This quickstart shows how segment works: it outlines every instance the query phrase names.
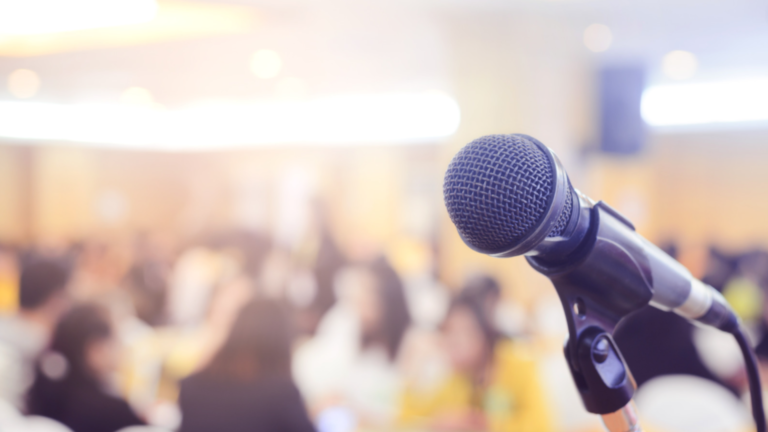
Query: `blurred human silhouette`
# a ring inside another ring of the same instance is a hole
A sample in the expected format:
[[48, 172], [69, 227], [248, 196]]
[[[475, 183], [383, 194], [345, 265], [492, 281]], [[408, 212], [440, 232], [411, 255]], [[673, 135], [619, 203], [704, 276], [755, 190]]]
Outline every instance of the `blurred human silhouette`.
[[379, 258], [365, 268], [373, 279], [361, 285], [355, 297], [357, 311], [360, 319], [362, 332], [361, 344], [363, 348], [379, 347], [384, 349], [390, 360], [396, 360], [402, 343], [411, 322], [410, 314], [406, 301], [403, 285], [398, 275], [385, 258]]
[[521, 431], [540, 432], [550, 430], [550, 422], [535, 360], [532, 355], [522, 343], [503, 338], [492, 324], [485, 306], [476, 296], [461, 294], [453, 300], [442, 328], [444, 347], [454, 369], [441, 383], [430, 389], [406, 388], [401, 401], [401, 421], [404, 425], [444, 431]]
[[215, 233], [207, 239], [208, 246], [216, 250], [235, 252], [238, 257], [238, 263], [243, 272], [251, 278], [256, 278], [260, 275], [264, 263], [269, 254], [272, 249], [272, 242], [266, 233], [260, 231], [256, 231], [239, 229], [232, 229]]
[[[694, 327], [689, 321], [675, 314], [662, 311], [651, 306], [646, 306], [625, 318], [617, 327], [614, 337], [638, 385], [641, 386], [654, 378], [666, 375], [688, 375], [700, 377], [727, 386], [731, 391], [738, 392], [733, 388], [728, 386], [708, 369], [702, 360], [694, 343]], [[723, 265], [722, 255], [714, 254], [709, 261], [721, 263], [710, 269], [711, 281], [720, 281], [722, 274], [728, 266]], [[663, 248], [672, 258], [677, 258], [677, 248], [673, 243], [669, 243]]]
[[31, 256], [22, 261], [19, 282], [19, 308], [16, 314], [0, 320], [0, 344], [7, 359], [2, 379], [3, 396], [20, 408], [23, 404], [23, 396], [32, 381], [33, 375], [32, 364], [48, 343], [51, 334], [56, 323], [69, 306], [69, 302], [66, 288], [70, 277], [70, 272], [64, 260], [56, 258]]
[[304, 334], [313, 335], [324, 316], [336, 304], [337, 298], [334, 288], [334, 282], [338, 272], [346, 265], [347, 259], [339, 247], [331, 231], [327, 205], [319, 200], [312, 203], [315, 216], [311, 221], [303, 240], [294, 252], [310, 270], [315, 283], [314, 293], [309, 303], [304, 307], [297, 308], [299, 331]]
[[119, 366], [120, 348], [114, 333], [108, 312], [100, 306], [85, 304], [75, 307], [66, 313], [56, 327], [48, 351], [43, 354], [37, 364], [34, 383], [28, 394], [28, 409], [30, 414], [45, 416], [61, 422], [76, 432], [112, 432], [127, 426], [144, 424], [124, 399], [115, 395], [110, 388], [111, 381]]
[[153, 326], [165, 324], [165, 316], [170, 266], [157, 242], [148, 234], [138, 235], [135, 241], [133, 262], [122, 281], [130, 295], [137, 317], [147, 324]]
[[497, 305], [501, 297], [501, 290], [497, 281], [492, 277], [485, 275], [474, 275], [467, 280], [462, 290], [462, 296], [474, 299], [483, 307], [485, 315], [492, 318]]
[[[739, 254], [728, 254], [716, 246], [713, 245], [709, 247], [705, 274], [702, 278], [703, 282], [712, 286], [722, 292], [726, 284], [732, 277], [738, 273], [739, 259]], [[667, 252], [673, 251], [671, 248]]]
[[398, 275], [386, 259], [381, 257], [370, 262], [346, 268], [340, 272], [337, 282], [338, 302], [322, 320], [314, 338], [299, 348], [295, 365], [296, 375], [302, 387], [316, 409], [322, 410], [340, 406], [349, 407], [355, 414], [357, 421], [365, 425], [383, 426], [395, 419], [401, 374], [400, 362], [411, 324], [411, 318], [406, 301], [403, 285]]
[[702, 362], [693, 340], [694, 327], [686, 320], [672, 313], [662, 311], [650, 306], [646, 306], [626, 318], [617, 328], [615, 338], [639, 387], [654, 378], [666, 375], [681, 374], [699, 377], [723, 384]]
[[71, 251], [74, 261], [71, 289], [74, 298], [83, 301], [92, 301], [96, 299], [111, 301], [115, 293], [120, 291], [121, 283], [131, 264], [131, 250], [130, 243], [97, 237], [82, 242]]
[[522, 337], [526, 335], [529, 323], [526, 317], [525, 310], [516, 302], [509, 299], [502, 299], [502, 293], [501, 286], [496, 278], [488, 274], [476, 273], [467, 278], [461, 291], [461, 295], [474, 299], [479, 302], [496, 329], [504, 336], [511, 338]]
[[181, 432], [194, 432], [223, 431], [232, 432], [262, 430], [266, 431], [309, 432], [314, 430], [301, 396], [292, 379], [290, 370], [292, 338], [293, 334], [290, 316], [281, 304], [272, 300], [256, 299], [244, 306], [237, 317], [227, 339], [209, 364], [201, 371], [182, 381], [179, 401], [182, 417]]

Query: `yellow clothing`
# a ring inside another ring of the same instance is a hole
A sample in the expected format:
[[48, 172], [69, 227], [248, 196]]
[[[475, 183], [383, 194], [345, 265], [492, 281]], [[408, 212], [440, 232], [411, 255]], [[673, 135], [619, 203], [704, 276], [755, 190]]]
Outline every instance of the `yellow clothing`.
[[400, 421], [405, 425], [420, 427], [429, 425], [432, 419], [446, 415], [470, 412], [479, 408], [484, 414], [490, 432], [549, 432], [551, 428], [547, 407], [534, 358], [525, 347], [510, 341], [502, 341], [497, 344], [494, 354], [494, 361], [489, 385], [479, 393], [474, 390], [469, 378], [455, 373], [443, 382], [432, 392], [418, 391], [408, 387], [401, 397]]
[[17, 277], [0, 273], [0, 314], [9, 314], [15, 312], [18, 308], [18, 299], [19, 295], [18, 290], [18, 284], [16, 281]]

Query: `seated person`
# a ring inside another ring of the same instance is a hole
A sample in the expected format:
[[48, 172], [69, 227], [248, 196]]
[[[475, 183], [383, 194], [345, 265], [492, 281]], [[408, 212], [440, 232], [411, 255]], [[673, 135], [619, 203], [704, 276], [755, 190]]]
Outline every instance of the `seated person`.
[[64, 424], [75, 432], [113, 432], [128, 426], [142, 425], [143, 421], [136, 415], [126, 401], [109, 391], [109, 385], [119, 365], [120, 353], [108, 313], [103, 308], [93, 305], [80, 305], [67, 312], [55, 328], [49, 351], [42, 354], [36, 368], [35, 380], [28, 394], [28, 409], [30, 414], [48, 417]]
[[337, 280], [338, 302], [322, 320], [313, 339], [300, 346], [296, 352], [294, 368], [296, 378], [313, 409], [319, 413], [318, 420], [321, 424], [327, 410], [345, 409], [353, 413], [354, 421], [359, 427], [378, 429], [386, 427], [396, 419], [400, 383], [405, 371], [406, 357], [410, 357], [415, 342], [403, 283], [396, 272], [383, 256], [372, 261], [350, 266], [340, 271]]
[[441, 330], [445, 349], [454, 371], [432, 390], [418, 390], [412, 387], [405, 390], [401, 400], [400, 420], [403, 425], [443, 431], [492, 431], [545, 432], [551, 429], [541, 385], [538, 380], [535, 362], [520, 344], [501, 337], [491, 324], [484, 305], [473, 296], [461, 295], [452, 302]]
[[291, 324], [288, 313], [280, 304], [274, 301], [257, 299], [244, 306], [235, 321], [226, 341], [212, 360], [202, 371], [182, 381], [179, 401], [182, 417], [181, 432], [199, 432], [222, 431], [232, 432], [259, 431], [314, 432], [314, 428], [310, 420], [302, 398], [292, 379], [290, 370], [292, 337]]
[[19, 282], [19, 309], [14, 315], [0, 318], [0, 348], [9, 358], [4, 362], [9, 365], [0, 378], [2, 385], [2, 398], [13, 404], [18, 408], [22, 408], [25, 394], [32, 382], [34, 374], [32, 366], [39, 355], [48, 344], [55, 325], [69, 306], [67, 287], [70, 276], [70, 272], [63, 260], [49, 257], [30, 257], [21, 263]]

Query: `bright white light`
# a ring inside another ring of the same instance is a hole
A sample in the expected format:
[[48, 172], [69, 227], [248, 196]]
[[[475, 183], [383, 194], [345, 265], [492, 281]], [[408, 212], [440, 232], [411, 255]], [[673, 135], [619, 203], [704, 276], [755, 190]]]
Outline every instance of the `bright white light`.
[[268, 79], [276, 77], [282, 69], [282, 61], [280, 57], [276, 52], [269, 50], [259, 50], [252, 56], [250, 65], [251, 69], [255, 76], [262, 79]]
[[125, 104], [130, 105], [144, 106], [151, 107], [154, 105], [154, 98], [151, 92], [145, 88], [139, 87], [131, 87], [122, 92], [120, 97], [120, 101]]
[[40, 79], [36, 72], [26, 69], [17, 69], [8, 76], [7, 84], [8, 90], [14, 97], [21, 99], [25, 99], [33, 97], [36, 95], [40, 87]]
[[651, 87], [644, 92], [642, 100], [642, 115], [646, 122], [653, 126], [689, 125], [713, 123], [740, 122], [768, 120], [768, 79], [760, 78], [718, 82], [663, 85]]
[[150, 21], [155, 17], [157, 10], [156, 0], [0, 0], [0, 34], [26, 35], [52, 33], [142, 23]]
[[610, 48], [613, 37], [610, 28], [602, 24], [592, 24], [584, 30], [583, 40], [586, 47], [594, 52], [603, 52]]
[[89, 143], [111, 146], [173, 150], [214, 149], [238, 146], [266, 145], [283, 143], [322, 144], [412, 143], [430, 141], [453, 134], [459, 125], [460, 117], [459, 107], [453, 99], [441, 93], [422, 94], [374, 95], [343, 96], [306, 101], [236, 104], [209, 104], [173, 111], [126, 105], [65, 105], [17, 102], [0, 102], [0, 137]]
[[299, 78], [291, 77], [287, 77], [278, 81], [275, 87], [275, 94], [278, 99], [287, 100], [294, 100], [303, 99], [307, 93], [307, 85], [305, 81]]
[[665, 74], [669, 77], [676, 80], [684, 80], [690, 78], [696, 73], [698, 66], [698, 61], [695, 55], [689, 52], [677, 50], [679, 51], [673, 51], [665, 55], [663, 59], [662, 68]]

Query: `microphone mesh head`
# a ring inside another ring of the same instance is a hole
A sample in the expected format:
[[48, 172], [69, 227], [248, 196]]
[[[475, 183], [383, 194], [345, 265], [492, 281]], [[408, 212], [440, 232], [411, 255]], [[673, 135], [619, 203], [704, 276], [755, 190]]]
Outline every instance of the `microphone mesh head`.
[[[449, 215], [466, 243], [478, 250], [490, 253], [496, 253], [511, 249], [526, 238], [547, 213], [554, 191], [555, 168], [547, 154], [527, 137], [519, 135], [489, 135], [473, 141], [459, 151], [448, 166], [444, 182], [444, 198]], [[557, 235], [565, 228], [570, 210], [560, 215], [553, 234]], [[569, 192], [566, 201], [572, 201]]]
[[558, 218], [556, 223], [552, 230], [548, 235], [548, 237], [554, 237], [562, 235], [566, 228], [570, 219], [571, 214], [573, 205], [573, 195], [571, 191], [571, 186], [569, 181], [568, 183], [568, 189], [566, 195], [566, 200], [562, 211]]

